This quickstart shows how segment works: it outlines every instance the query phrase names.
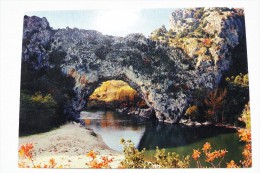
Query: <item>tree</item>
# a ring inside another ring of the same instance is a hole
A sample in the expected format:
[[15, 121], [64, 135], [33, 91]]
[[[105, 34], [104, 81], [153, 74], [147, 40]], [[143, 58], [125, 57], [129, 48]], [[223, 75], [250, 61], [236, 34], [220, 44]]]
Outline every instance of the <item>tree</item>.
[[209, 92], [205, 99], [204, 100], [205, 103], [209, 108], [206, 113], [211, 117], [215, 116], [213, 117], [215, 118], [216, 117], [219, 111], [223, 105], [223, 103], [227, 93], [227, 90], [225, 89], [216, 89], [216, 90]]

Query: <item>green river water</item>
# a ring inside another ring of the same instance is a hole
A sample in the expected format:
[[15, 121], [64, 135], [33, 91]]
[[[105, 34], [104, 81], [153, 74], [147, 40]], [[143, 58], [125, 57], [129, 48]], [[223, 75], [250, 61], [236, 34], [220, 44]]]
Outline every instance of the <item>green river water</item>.
[[[228, 151], [225, 158], [222, 163], [222, 167], [225, 167], [227, 162], [231, 160], [238, 162], [243, 159], [241, 154], [243, 149], [244, 144], [240, 142], [236, 130], [222, 127], [209, 126], [191, 127], [180, 125], [165, 124], [138, 118], [137, 117], [120, 115], [112, 111], [105, 111], [85, 112], [81, 112], [81, 118], [85, 121], [85, 126], [94, 130], [94, 132], [100, 134], [106, 144], [111, 148], [117, 151], [123, 152], [123, 147], [119, 142], [121, 138], [128, 139], [135, 143], [135, 146], [139, 149], [146, 148], [145, 157], [146, 160], [154, 160], [153, 156], [157, 145], [160, 148], [165, 148], [167, 152], [176, 152], [181, 156], [192, 155], [193, 149], [201, 149], [205, 142], [210, 142], [212, 146], [213, 150], [224, 149]], [[191, 157], [191, 167], [196, 167], [196, 164]]]

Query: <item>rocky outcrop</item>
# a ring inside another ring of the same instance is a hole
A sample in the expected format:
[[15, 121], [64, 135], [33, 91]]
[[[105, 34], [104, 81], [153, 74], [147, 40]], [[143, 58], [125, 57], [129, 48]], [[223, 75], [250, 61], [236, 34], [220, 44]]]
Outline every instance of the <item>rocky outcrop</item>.
[[[198, 63], [198, 58], [191, 58], [188, 51], [173, 47], [160, 42], [149, 39], [140, 34], [130, 34], [125, 37], [119, 37], [103, 35], [99, 31], [66, 28], [64, 29], [53, 30], [49, 25], [45, 18], [31, 17], [25, 16], [24, 23], [23, 48], [22, 60], [30, 63], [32, 67], [36, 69], [59, 67], [63, 74], [75, 78], [75, 85], [74, 89], [76, 93], [75, 99], [71, 100], [69, 112], [73, 113], [75, 120], [79, 113], [86, 105], [88, 98], [99, 84], [104, 81], [112, 79], [125, 81], [138, 92], [141, 97], [145, 100], [147, 104], [155, 113], [158, 120], [171, 123], [175, 123], [179, 121], [193, 97], [193, 92], [196, 90], [206, 91], [215, 88], [219, 82], [223, 72], [229, 69], [229, 64], [232, 63], [232, 56], [226, 56], [231, 48], [238, 44], [243, 34], [242, 25], [236, 25], [238, 20], [230, 20], [225, 22], [229, 27], [233, 26], [234, 30], [234, 34], [220, 29], [218, 35], [222, 36], [213, 41], [216, 45], [221, 43], [219, 52], [211, 50], [218, 57], [218, 61]], [[225, 58], [219, 58], [224, 54]], [[211, 32], [208, 25], [208, 32]], [[225, 50], [225, 46], [230, 47]], [[188, 15], [187, 17], [192, 17], [192, 15]]]
[[[242, 9], [216, 8], [194, 8], [190, 9], [182, 9], [176, 10], [171, 14], [170, 21], [170, 29], [167, 33], [160, 28], [151, 33], [151, 39], [160, 41], [170, 46], [182, 49], [190, 57], [196, 61], [196, 67], [205, 66], [214, 66], [215, 70], [218, 74], [217, 78], [219, 82], [222, 78], [222, 74], [228, 71], [239, 69], [247, 69], [247, 65], [246, 46], [244, 13]], [[234, 53], [234, 49], [242, 55], [238, 57]], [[238, 66], [239, 62], [237, 61], [243, 62], [244, 67]], [[240, 72], [245, 71], [241, 70]]]
[[[245, 27], [244, 14], [242, 9], [216, 8], [197, 8], [193, 9], [182, 9], [174, 11], [171, 16], [170, 21], [170, 27], [173, 33], [180, 36], [169, 41], [170, 45], [174, 47], [178, 47], [184, 50], [191, 58], [195, 58], [197, 67], [204, 63], [209, 63], [214, 65], [215, 70], [220, 76], [217, 78], [220, 80], [222, 76], [220, 75], [231, 68], [238, 68], [236, 61], [243, 61], [244, 67], [245, 65], [247, 69], [247, 57], [245, 56], [235, 59], [232, 50], [237, 47], [241, 45], [245, 44]], [[246, 48], [244, 47], [241, 52], [246, 52]]]

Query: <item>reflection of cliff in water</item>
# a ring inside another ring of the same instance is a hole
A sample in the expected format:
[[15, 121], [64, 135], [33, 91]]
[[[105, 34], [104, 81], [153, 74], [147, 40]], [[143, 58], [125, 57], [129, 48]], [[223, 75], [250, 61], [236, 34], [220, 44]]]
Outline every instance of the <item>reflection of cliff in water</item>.
[[147, 124], [143, 135], [138, 146], [139, 149], [145, 148], [148, 149], [155, 149], [157, 145], [160, 148], [172, 148], [180, 146], [184, 146], [200, 140], [201, 139], [213, 137], [222, 134], [230, 133], [234, 133], [237, 131], [234, 129], [229, 129], [222, 127], [211, 126], [191, 127], [180, 125], [172, 125], [159, 123], [153, 124]]
[[115, 112], [111, 111], [97, 111], [95, 112], [81, 112], [81, 119], [85, 122], [85, 126], [91, 129], [96, 133], [102, 136], [103, 141], [111, 148], [118, 151], [123, 151], [123, 147], [120, 143], [120, 139], [122, 138], [126, 139], [130, 139], [135, 143], [135, 147], [137, 147], [141, 138], [142, 137], [145, 130], [145, 122], [141, 121], [139, 120], [141, 119], [131, 116], [124, 116], [120, 115]]
[[141, 129], [143, 130], [148, 121], [141, 121], [141, 119], [136, 116], [126, 116], [120, 115], [115, 112], [111, 111], [104, 111], [90, 112], [82, 111], [81, 114], [81, 118], [84, 122], [87, 127], [98, 128], [112, 129], [115, 130], [130, 129], [134, 131], [138, 131]]
[[102, 138], [107, 145], [111, 148], [118, 151], [123, 151], [123, 147], [119, 142], [121, 138], [127, 139], [131, 139], [139, 149], [155, 149], [157, 145], [160, 148], [174, 148], [180, 146], [184, 146], [200, 141], [200, 140], [212, 137], [216, 137], [221, 134], [232, 133], [237, 131], [234, 129], [228, 129], [223, 127], [207, 126], [195, 127], [191, 127], [180, 125], [167, 124], [159, 123], [152, 121], [142, 119], [134, 116], [122, 115], [112, 111], [97, 111], [93, 112], [81, 112], [81, 119], [85, 122], [85, 126], [92, 129], [96, 133], [102, 136]]

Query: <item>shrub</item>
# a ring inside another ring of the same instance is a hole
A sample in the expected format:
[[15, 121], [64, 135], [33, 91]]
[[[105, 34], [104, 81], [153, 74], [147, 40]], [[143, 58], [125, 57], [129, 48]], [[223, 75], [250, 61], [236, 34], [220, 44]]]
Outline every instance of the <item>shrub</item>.
[[152, 165], [144, 160], [144, 156], [145, 148], [144, 149], [140, 151], [134, 147], [134, 143], [130, 140], [125, 141], [124, 139], [121, 139], [120, 143], [124, 146], [124, 150], [123, 150], [125, 157], [125, 159], [121, 162], [121, 166], [124, 168], [150, 168]]
[[[75, 113], [73, 108], [70, 108], [72, 98], [74, 98], [76, 93], [73, 89], [75, 85], [75, 79], [64, 74], [61, 69], [60, 65], [59, 65], [66, 55], [64, 52], [55, 51], [49, 54], [49, 61], [45, 67], [46, 63], [40, 64], [39, 68], [37, 67], [29, 61], [22, 61], [21, 72], [21, 81], [20, 104], [20, 120], [24, 121], [20, 125], [20, 130], [19, 135], [29, 134], [47, 131], [52, 127], [56, 127], [64, 123], [67, 119], [71, 119], [75, 120], [76, 117], [74, 117]], [[42, 97], [45, 97], [46, 103], [33, 101], [31, 97], [34, 96], [36, 100], [35, 94], [38, 92], [41, 92]], [[31, 120], [40, 117], [38, 123], [38, 124], [29, 121], [37, 121], [35, 120]], [[76, 73], [75, 69], [71, 69], [70, 73], [72, 75]], [[53, 107], [52, 100], [49, 99], [52, 98], [55, 102], [55, 108]], [[50, 120], [50, 116], [55, 118]], [[43, 113], [45, 109], [47, 112]], [[49, 119], [50, 121], [44, 121]]]
[[44, 96], [39, 92], [36, 93], [32, 96], [29, 95], [23, 92], [21, 92], [20, 99], [20, 118], [19, 125], [20, 135], [33, 133], [36, 132], [41, 132], [49, 129], [53, 127], [54, 126], [55, 118], [57, 118], [56, 110], [57, 106], [57, 104], [54, 100], [50, 94], [48, 94]]
[[225, 81], [225, 85], [227, 89], [228, 92], [226, 97], [223, 111], [225, 112], [225, 121], [230, 124], [235, 124], [233, 125], [240, 126], [244, 124], [240, 122], [242, 121], [238, 121], [238, 118], [243, 110], [244, 105], [248, 103], [249, 99], [249, 90], [248, 75], [243, 75], [241, 74], [237, 76], [226, 77]]
[[227, 90], [225, 89], [216, 89], [216, 90], [209, 92], [207, 96], [204, 100], [204, 102], [209, 108], [206, 113], [207, 113], [207, 115], [211, 118], [218, 118], [217, 115], [219, 111], [222, 107], [223, 103], [227, 93]]
[[227, 168], [240, 168], [240, 166], [236, 164], [234, 160], [231, 160], [231, 161], [227, 163]]
[[227, 167], [230, 168], [236, 168], [240, 167], [247, 168], [252, 167], [252, 155], [251, 138], [251, 131], [250, 114], [250, 105], [248, 104], [250, 103], [246, 104], [244, 109], [239, 120], [244, 122], [246, 125], [246, 127], [244, 128], [239, 129], [238, 132], [240, 139], [240, 141], [244, 142], [245, 144], [242, 154], [243, 154], [244, 160], [241, 160], [239, 165], [232, 160], [228, 163], [227, 162]]
[[243, 82], [243, 78], [239, 75], [235, 77], [234, 82], [236, 84], [242, 84]]
[[[35, 159], [33, 155], [33, 153], [34, 145], [31, 143], [28, 143], [21, 145], [18, 151], [19, 155], [22, 159], [22, 160], [21, 162], [18, 162], [18, 167], [21, 168], [62, 168], [62, 165], [57, 166], [57, 163], [56, 163], [54, 158], [51, 158], [47, 164], [41, 165], [41, 163], [40, 163], [36, 165], [35, 163]], [[24, 162], [23, 159], [28, 159], [30, 161], [31, 165], [27, 164], [29, 163]]]
[[234, 77], [235, 76], [230, 77], [232, 78], [226, 77], [226, 81], [235, 85], [237, 85], [243, 87], [248, 87], [249, 85], [249, 79], [248, 74], [243, 75], [241, 72], [240, 74]]
[[194, 106], [191, 106], [186, 110], [185, 115], [192, 119], [192, 118], [196, 118], [198, 115], [198, 107], [196, 105], [192, 105]]
[[95, 152], [91, 150], [87, 155], [87, 156], [92, 158], [92, 160], [88, 163], [85, 164], [87, 165], [91, 168], [111, 168], [111, 166], [109, 164], [113, 162], [113, 158], [109, 159], [107, 158], [109, 157], [101, 157], [101, 161], [99, 161], [97, 157], [97, 153], [95, 153]]
[[246, 104], [240, 118], [238, 119], [241, 121], [245, 123], [246, 127], [246, 129], [251, 129], [250, 113], [250, 104], [248, 104], [250, 103]]
[[50, 94], [48, 94], [44, 96], [40, 93], [42, 92], [36, 92], [31, 98], [31, 100], [37, 103], [44, 104], [45, 104], [49, 107], [54, 107], [54, 109], [57, 105], [57, 104], [54, 100]]
[[[212, 151], [212, 148], [210, 143], [206, 142], [201, 150], [199, 149], [193, 149], [193, 151], [192, 158], [196, 161], [198, 169], [199, 168], [201, 168], [206, 167], [204, 166], [202, 164], [202, 159], [199, 158], [205, 158], [204, 163], [205, 161], [206, 166], [207, 167], [216, 168], [220, 168], [221, 166], [221, 164], [225, 156], [228, 151], [226, 149], [216, 150]], [[203, 153], [203, 157], [202, 155]]]
[[124, 139], [121, 139], [120, 143], [124, 145], [124, 150], [125, 158], [121, 163], [122, 168], [185, 168], [189, 167], [189, 161], [190, 163], [189, 156], [187, 156], [182, 158], [177, 154], [173, 152], [174, 153], [167, 153], [166, 154], [165, 149], [159, 149], [157, 146], [156, 151], [156, 152], [154, 156], [155, 157], [155, 161], [145, 161], [144, 156], [145, 149], [144, 149], [140, 151], [134, 147], [134, 143], [129, 140], [125, 141]]
[[251, 143], [251, 129], [250, 112], [250, 103], [246, 104], [241, 116], [241, 118], [239, 120], [244, 122], [246, 125], [246, 127], [242, 129], [239, 130], [239, 134], [240, 140], [246, 143], [246, 144], [243, 151], [244, 160], [242, 161], [240, 161], [242, 165], [242, 167], [251, 167], [252, 165], [252, 160]]
[[245, 86], [249, 86], [249, 79], [248, 74], [245, 74], [243, 77], [243, 83]]
[[170, 153], [171, 152], [165, 153], [165, 149], [159, 149], [157, 146], [156, 151], [156, 153], [154, 157], [156, 158], [155, 164], [158, 165], [159, 165], [160, 168], [187, 168], [189, 167], [190, 157], [189, 155], [185, 157], [181, 158], [180, 157], [177, 153], [174, 152]]

